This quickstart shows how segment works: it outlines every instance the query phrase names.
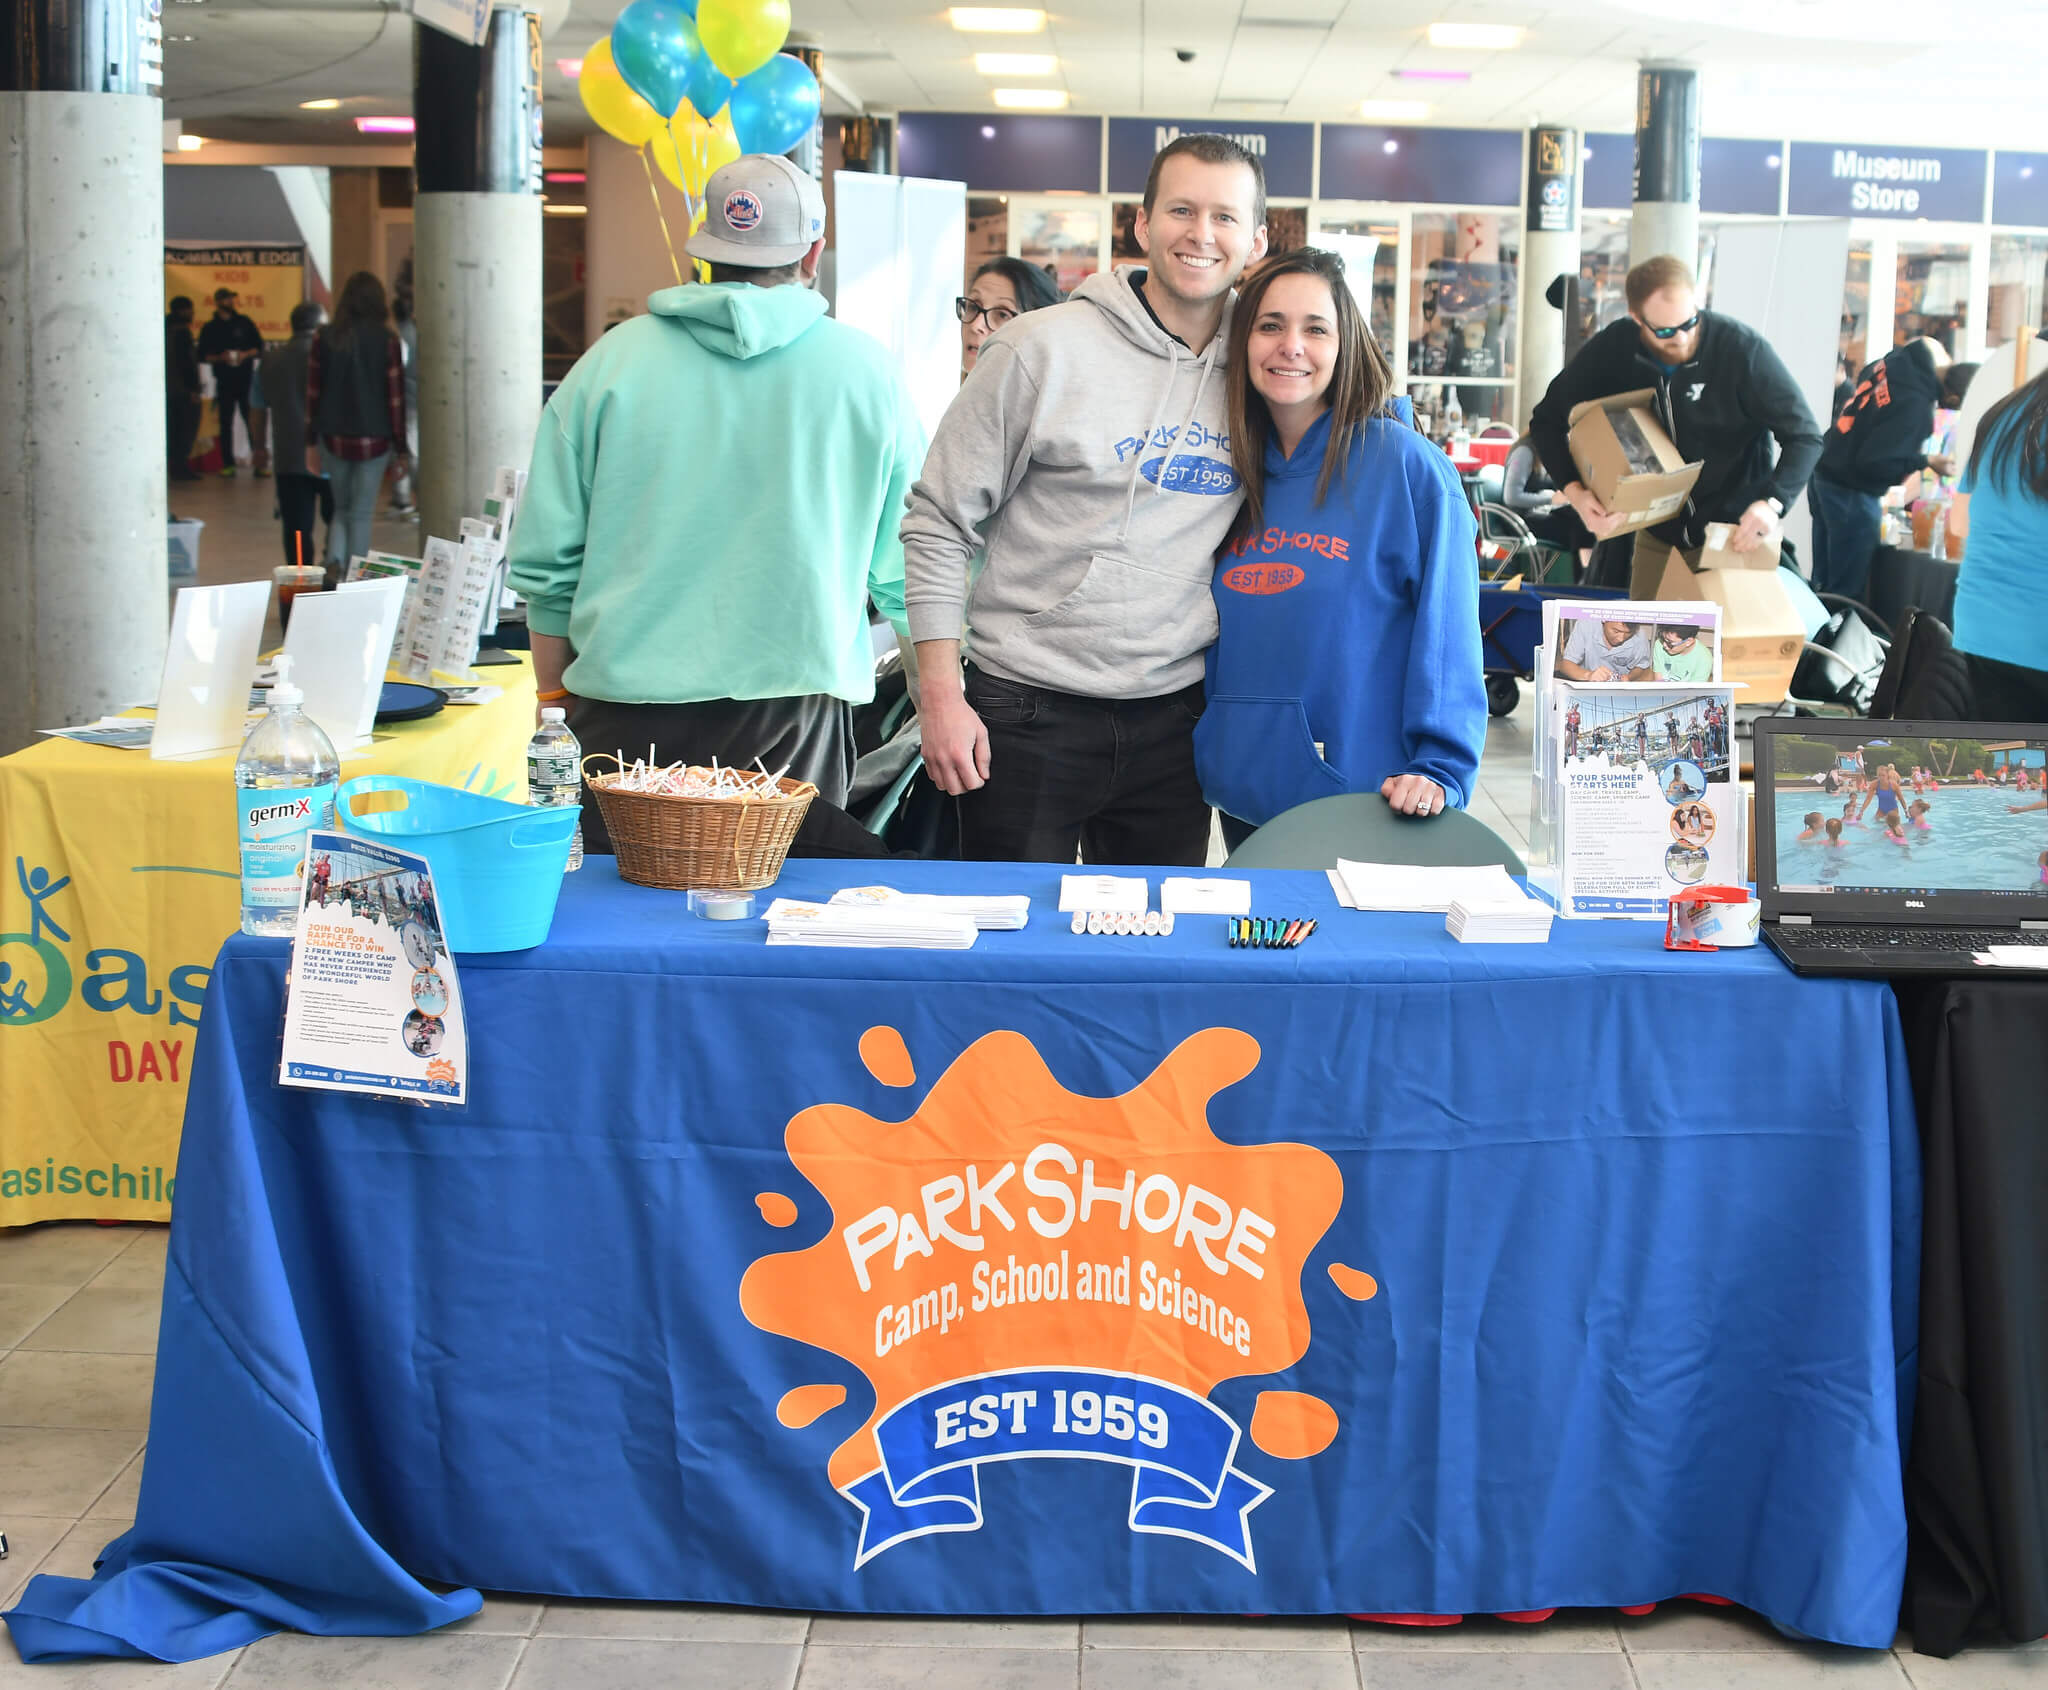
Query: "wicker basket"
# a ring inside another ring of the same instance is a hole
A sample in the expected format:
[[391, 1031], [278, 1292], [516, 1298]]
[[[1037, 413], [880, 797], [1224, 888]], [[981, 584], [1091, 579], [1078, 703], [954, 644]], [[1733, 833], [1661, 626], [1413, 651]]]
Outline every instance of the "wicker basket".
[[662, 889], [714, 888], [752, 891], [774, 883], [818, 788], [812, 784], [785, 778], [779, 782], [781, 796], [757, 800], [693, 798], [615, 790], [618, 773], [594, 774], [588, 766], [601, 752], [586, 760], [585, 775], [611, 838], [622, 880]]

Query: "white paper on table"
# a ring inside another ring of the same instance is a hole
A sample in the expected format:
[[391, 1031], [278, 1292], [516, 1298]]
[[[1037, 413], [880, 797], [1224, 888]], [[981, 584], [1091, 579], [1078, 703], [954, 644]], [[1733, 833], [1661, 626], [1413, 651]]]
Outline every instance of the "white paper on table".
[[94, 723], [71, 727], [37, 731], [41, 736], [66, 738], [79, 742], [124, 749], [145, 749], [153, 739], [153, 722], [147, 719], [107, 716]]
[[1160, 902], [1161, 913], [1182, 914], [1205, 913], [1244, 916], [1251, 914], [1251, 888], [1248, 880], [1223, 878], [1167, 877], [1162, 880]]
[[1028, 895], [998, 895], [988, 896], [903, 893], [885, 885], [842, 889], [834, 893], [830, 904], [837, 909], [850, 906], [964, 917], [974, 922], [979, 931], [1021, 931], [1028, 923], [1030, 901]]
[[1079, 911], [1086, 913], [1146, 913], [1149, 908], [1149, 881], [1143, 877], [1066, 874], [1061, 879], [1060, 911], [1064, 913]]
[[157, 700], [157, 717], [149, 750], [153, 759], [200, 755], [238, 747], [244, 737], [250, 677], [255, 668], [273, 585], [267, 581], [179, 589]]
[[1351, 894], [1340, 872], [1333, 868], [1326, 871], [1334, 895], [1340, 906], [1347, 909], [1355, 910], [1359, 907]]
[[1973, 953], [1973, 961], [1981, 966], [2036, 970], [2048, 969], [2048, 947], [2020, 945], [1993, 945], [1984, 951]]
[[1456, 867], [1349, 862], [1340, 858], [1337, 869], [1358, 908], [1365, 910], [1446, 914], [1452, 902], [1493, 903], [1519, 895], [1504, 866]]
[[495, 685], [476, 685], [472, 686], [454, 686], [441, 689], [445, 693], [447, 705], [455, 706], [471, 706], [485, 704], [502, 695], [503, 688]]
[[967, 916], [903, 907], [902, 903], [868, 904], [816, 904], [776, 898], [765, 913], [769, 944], [854, 948], [964, 949], [973, 946], [979, 930]]
[[363, 579], [330, 592], [303, 594], [295, 601], [283, 651], [292, 658], [291, 680], [304, 693], [304, 713], [321, 727], [338, 749], [351, 749], [369, 738], [403, 614], [406, 586], [400, 578]]

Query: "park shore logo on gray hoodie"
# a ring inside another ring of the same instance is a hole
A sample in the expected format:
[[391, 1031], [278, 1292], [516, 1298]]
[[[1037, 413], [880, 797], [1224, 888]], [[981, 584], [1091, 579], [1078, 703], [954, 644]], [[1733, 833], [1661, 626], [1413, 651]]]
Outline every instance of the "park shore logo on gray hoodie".
[[[914, 640], [969, 638], [976, 665], [1009, 679], [1088, 697], [1157, 697], [1198, 681], [1218, 625], [1210, 585], [1215, 555], [1243, 499], [1227, 436], [1224, 359], [1229, 313], [1199, 354], [1166, 333], [1134, 290], [1131, 270], [1087, 277], [1067, 304], [1023, 315], [985, 342], [970, 377], [940, 423], [902, 526], [907, 614]], [[986, 559], [969, 596], [970, 562], [979, 550]]]

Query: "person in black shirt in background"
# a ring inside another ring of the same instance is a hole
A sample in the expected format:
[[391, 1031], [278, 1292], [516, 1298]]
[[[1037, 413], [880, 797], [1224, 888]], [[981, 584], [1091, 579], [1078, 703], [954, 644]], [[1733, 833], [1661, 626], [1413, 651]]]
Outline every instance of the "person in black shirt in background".
[[189, 296], [173, 297], [165, 322], [166, 344], [166, 413], [169, 480], [182, 481], [201, 479], [188, 464], [202, 409], [199, 360], [192, 328], [195, 307]]
[[1816, 590], [1862, 600], [1867, 590], [1871, 560], [1879, 544], [1882, 494], [1908, 477], [1928, 468], [1945, 477], [1957, 471], [1953, 458], [1924, 450], [1940, 408], [1957, 408], [1976, 365], [1953, 365], [1945, 348], [1931, 337], [1919, 337], [1899, 346], [1863, 371], [1829, 430], [1809, 488], [1814, 550], [1812, 584]]
[[214, 366], [216, 403], [221, 455], [221, 477], [232, 477], [235, 473], [233, 420], [239, 410], [255, 447], [255, 432], [248, 405], [254, 362], [263, 350], [263, 341], [256, 323], [237, 309], [238, 296], [233, 289], [222, 287], [215, 292], [215, 314], [201, 330], [198, 339], [199, 359]]
[[1749, 551], [1778, 535], [1783, 514], [1803, 491], [1822, 447], [1822, 432], [1785, 365], [1759, 334], [1733, 318], [1699, 309], [1693, 272], [1680, 260], [1666, 254], [1634, 267], [1626, 279], [1629, 316], [1595, 334], [1557, 377], [1531, 415], [1530, 431], [1545, 466], [1593, 536], [1604, 539], [1620, 522], [1580, 480], [1569, 450], [1569, 415], [1575, 404], [1645, 388], [1654, 389], [1656, 411], [1683, 459], [1704, 464], [1681, 515], [1634, 535], [1632, 597], [1654, 597], [1673, 548], [1700, 545], [1708, 522], [1736, 524], [1735, 550]]

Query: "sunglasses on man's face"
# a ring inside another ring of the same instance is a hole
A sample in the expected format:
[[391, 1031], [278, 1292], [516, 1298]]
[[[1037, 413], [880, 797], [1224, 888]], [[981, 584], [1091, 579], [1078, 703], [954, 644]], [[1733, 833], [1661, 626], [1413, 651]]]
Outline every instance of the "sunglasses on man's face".
[[962, 324], [972, 323], [977, 317], [985, 318], [990, 331], [999, 329], [1020, 314], [1015, 309], [1004, 305], [984, 306], [971, 298], [963, 296], [956, 299], [955, 304], [956, 316]]
[[1668, 341], [1697, 327], [1701, 320], [1701, 313], [1697, 312], [1683, 322], [1667, 327], [1661, 327], [1645, 323], [1640, 324], [1648, 334], [1660, 341]]

